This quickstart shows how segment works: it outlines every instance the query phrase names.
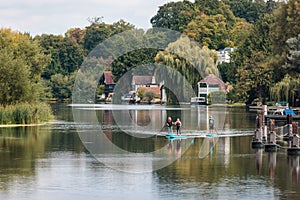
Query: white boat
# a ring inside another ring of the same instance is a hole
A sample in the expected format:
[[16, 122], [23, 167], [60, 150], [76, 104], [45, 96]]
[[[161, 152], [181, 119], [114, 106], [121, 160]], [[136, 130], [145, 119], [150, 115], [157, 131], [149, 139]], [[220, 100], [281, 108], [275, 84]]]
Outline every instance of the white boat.
[[192, 105], [207, 105], [206, 98], [204, 97], [192, 97], [190, 103]]

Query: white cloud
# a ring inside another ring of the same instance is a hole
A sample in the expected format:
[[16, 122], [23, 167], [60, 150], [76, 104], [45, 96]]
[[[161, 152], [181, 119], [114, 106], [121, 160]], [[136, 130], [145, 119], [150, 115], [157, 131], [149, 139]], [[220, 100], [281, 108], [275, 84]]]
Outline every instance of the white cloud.
[[28, 0], [24, 1], [18, 0], [11, 0], [9, 1], [1, 2], [0, 9], [0, 27], [9, 27], [15, 30], [18, 30], [22, 32], [28, 32], [34, 35], [44, 33], [62, 34], [66, 32], [67, 29], [77, 27], [82, 28], [89, 25], [88, 18], [104, 16], [103, 21], [107, 23], [112, 23], [122, 19], [134, 25], [138, 28], [151, 28], [150, 20], [157, 12], [159, 7], [172, 0], [92, 0]]

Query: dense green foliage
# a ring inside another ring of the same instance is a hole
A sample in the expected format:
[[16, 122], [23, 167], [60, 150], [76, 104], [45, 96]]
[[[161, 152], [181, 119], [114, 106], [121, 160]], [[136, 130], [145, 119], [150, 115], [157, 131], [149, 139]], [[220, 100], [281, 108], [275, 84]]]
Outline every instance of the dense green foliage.
[[37, 124], [42, 122], [46, 122], [52, 119], [53, 119], [52, 111], [50, 106], [46, 103], [37, 103], [33, 104], [25, 103], [18, 103], [20, 104], [13, 105], [9, 105], [4, 107], [0, 105], [0, 124]]
[[[249, 102], [258, 98], [262, 101], [283, 100], [293, 103], [295, 98], [300, 98], [299, 89], [299, 78], [300, 71], [299, 62], [300, 4], [299, 0], [278, 1], [270, 0], [197, 0], [193, 2], [185, 0], [174, 2], [170, 2], [160, 6], [157, 13], [150, 20], [153, 27], [165, 28], [177, 31], [190, 38], [191, 40], [181, 37], [176, 41], [168, 41], [169, 37], [163, 33], [152, 34], [136, 28], [131, 24], [122, 20], [112, 24], [103, 23], [101, 16], [90, 19], [90, 25], [83, 28], [75, 28], [67, 30], [65, 35], [51, 35], [43, 34], [32, 39], [29, 35], [14, 32], [5, 29], [1, 31], [0, 44], [0, 103], [5, 104], [36, 100], [42, 97], [48, 97], [47, 91], [51, 93], [52, 97], [59, 100], [71, 98], [75, 79], [81, 79], [82, 73], [77, 73], [87, 55], [90, 55], [82, 68], [91, 74], [89, 80], [81, 80], [95, 85], [99, 78], [93, 69], [88, 68], [93, 65], [100, 65], [113, 72], [114, 81], [117, 82], [124, 78], [125, 74], [130, 79], [132, 75], [152, 75], [160, 73], [151, 64], [166, 65], [184, 76], [188, 83], [195, 89], [196, 83], [210, 73], [220, 75], [227, 84], [231, 84], [234, 89], [226, 96], [230, 101]], [[126, 36], [113, 38], [118, 46], [112, 46], [101, 50], [103, 54], [100, 58], [89, 54], [97, 45], [118, 34], [129, 30], [134, 30]], [[231, 55], [231, 62], [217, 65], [217, 56], [216, 51], [226, 47], [234, 47], [235, 51]], [[165, 50], [161, 49], [149, 48], [147, 44], [163, 44], [166, 40], [169, 44]], [[180, 82], [180, 78], [168, 71], [175, 84]], [[130, 81], [125, 82], [119, 87], [130, 87]], [[87, 86], [81, 90], [89, 92], [91, 88]], [[180, 92], [184, 97], [185, 90], [179, 87]], [[120, 50], [125, 53], [121, 56], [117, 54]], [[90, 97], [83, 97], [87, 100], [94, 100]], [[169, 91], [170, 97], [175, 91]], [[132, 48], [132, 45], [139, 48]]]
[[52, 119], [52, 112], [50, 106], [45, 103], [40, 103], [47, 97], [47, 89], [41, 76], [47, 63], [48, 63], [50, 59], [47, 55], [43, 54], [43, 50], [36, 42], [31, 39], [29, 35], [13, 31], [9, 29], [1, 29], [0, 32], [0, 124], [24, 124], [45, 122]]
[[247, 22], [257, 22], [259, 18], [260, 18], [265, 14], [271, 14], [273, 10], [276, 6], [276, 2], [273, 0], [263, 1], [265, 0], [254, 0], [256, 1], [250, 0], [224, 0], [225, 4], [229, 5], [233, 13], [236, 17], [243, 18], [247, 20]]
[[32, 40], [29, 35], [13, 31], [9, 29], [0, 29], [0, 99], [0, 104], [5, 105], [13, 104], [21, 102], [32, 102], [39, 101], [46, 96], [44, 84], [41, 75], [49, 59], [47, 56], [42, 53], [42, 48], [37, 45], [37, 43]]

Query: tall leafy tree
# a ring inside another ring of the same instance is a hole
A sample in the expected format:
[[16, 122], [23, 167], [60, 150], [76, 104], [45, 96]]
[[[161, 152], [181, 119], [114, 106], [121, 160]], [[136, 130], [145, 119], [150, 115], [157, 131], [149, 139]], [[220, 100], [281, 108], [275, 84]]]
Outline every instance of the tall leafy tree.
[[112, 34], [111, 30], [108, 24], [106, 24], [100, 19], [102, 18], [97, 18], [93, 20], [95, 21], [91, 21], [91, 25], [87, 27], [86, 27], [84, 39], [84, 49], [88, 52], [89, 52], [96, 47], [99, 43], [103, 41], [107, 38]]
[[195, 0], [195, 2], [194, 4], [196, 7], [201, 13], [201, 14], [210, 15], [215, 15], [220, 14], [224, 16], [228, 21], [230, 23], [227, 25], [232, 26], [235, 22], [236, 18], [233, 13], [229, 6], [222, 1], [218, 0]]
[[275, 19], [276, 23], [273, 23], [272, 29], [272, 33], [271, 37], [273, 46], [273, 50], [274, 54], [282, 55], [285, 57], [285, 53], [287, 49], [287, 45], [286, 41], [290, 38], [295, 37], [300, 33], [300, 5], [299, 0], [290, 0], [288, 1], [282, 1], [280, 4], [279, 8], [274, 11]]
[[[155, 60], [156, 63], [161, 64], [168, 66], [174, 70], [167, 70], [167, 68], [161, 68], [159, 72], [155, 73], [158, 75], [158, 79], [163, 80], [167, 77], [169, 77], [168, 80], [172, 82], [171, 85], [176, 85], [177, 90], [177, 94], [180, 99], [190, 100], [191, 95], [196, 95], [194, 94], [190, 94], [182, 84], [186, 79], [190, 85], [194, 88], [195, 92], [197, 83], [205, 76], [209, 74], [214, 74], [218, 76], [219, 74], [218, 70], [215, 64], [217, 57], [216, 52], [210, 51], [207, 47], [202, 48], [195, 42], [191, 40], [186, 36], [181, 36], [178, 40], [174, 42], [169, 44], [165, 51], [161, 51], [156, 55]], [[167, 90], [167, 94], [170, 98], [167, 99], [172, 103], [176, 103], [177, 99], [172, 93], [175, 91]]]
[[0, 29], [0, 99], [0, 104], [6, 105], [9, 104], [13, 104], [21, 102], [32, 102], [42, 100], [45, 96], [45, 88], [41, 78], [41, 74], [46, 65], [49, 61], [49, 57], [44, 54], [42, 49], [36, 42], [31, 39], [29, 35], [13, 31], [9, 29]]
[[298, 0], [291, 0], [280, 2], [279, 8], [274, 11], [275, 21], [271, 27], [272, 33], [271, 35], [274, 58], [276, 55], [276, 59], [274, 63], [275, 68], [274, 72], [277, 74], [276, 83], [271, 89], [271, 95], [276, 99], [284, 100], [288, 101], [293, 104], [294, 103], [293, 98], [296, 96], [300, 97], [299, 90], [299, 48], [300, 19], [299, 15], [300, 9], [300, 4]]
[[[143, 66], [141, 70], [135, 70], [133, 75], [153, 75], [152, 67], [146, 64], [150, 64], [154, 63], [154, 59], [158, 51], [158, 48], [163, 48], [167, 46], [172, 41], [177, 38], [173, 36], [169, 37], [168, 32], [170, 31], [166, 31], [159, 29], [148, 30], [147, 32], [141, 29], [134, 29], [133, 31], [127, 32], [120, 37], [119, 38], [117, 34], [114, 38], [112, 44], [117, 44], [117, 48], [116, 46], [115, 49], [107, 49], [113, 57], [117, 57], [112, 64], [112, 72], [114, 76], [116, 82], [126, 73], [127, 73], [137, 66]], [[114, 56], [116, 50], [119, 52], [128, 52], [118, 57]], [[157, 46], [157, 49], [148, 47], [154, 47]]]
[[76, 73], [72, 73], [71, 75], [67, 76], [68, 75], [56, 74], [51, 76], [50, 85], [52, 92], [52, 96], [61, 100], [71, 98], [72, 91]]
[[80, 28], [71, 28], [70, 30], [69, 28], [65, 34], [65, 37], [72, 39], [70, 40], [80, 45], [81, 46], [83, 46], [84, 42], [85, 30], [84, 30]]
[[42, 34], [44, 35], [34, 37], [35, 39], [44, 49], [44, 53], [52, 57], [51, 61], [44, 71], [43, 76], [44, 78], [49, 80], [53, 74], [58, 74], [68, 75], [79, 69], [84, 57], [84, 52], [82, 48], [75, 42], [73, 42], [70, 38], [64, 37], [60, 35], [50, 35]]
[[291, 105], [293, 106], [294, 102], [294, 98], [297, 94], [299, 99], [300, 95], [299, 87], [300, 83], [300, 76], [298, 72], [297, 74], [293, 76], [293, 77], [288, 74], [286, 74], [284, 78], [279, 82], [272, 86], [270, 90], [271, 97], [276, 101], [288, 101], [292, 103]]
[[272, 83], [273, 70], [268, 64], [267, 60], [267, 56], [265, 52], [261, 52], [257, 51], [258, 52], [252, 52], [251, 58], [245, 60], [242, 66], [238, 68], [237, 73], [237, 83], [235, 87], [238, 97], [248, 103], [249, 103], [255, 98], [259, 98], [260, 102], [262, 102], [262, 99], [268, 97], [269, 93], [268, 89]]
[[259, 18], [263, 16], [265, 14], [271, 14], [276, 7], [277, 6], [277, 2], [273, 0], [263, 1], [265, 0], [222, 0], [225, 4], [229, 5], [232, 11], [236, 17], [243, 18], [247, 20], [247, 22], [253, 23], [257, 22]]
[[223, 15], [219, 14], [215, 15], [207, 15], [203, 14], [198, 16], [188, 24], [187, 28], [185, 29], [185, 33], [193, 38], [203, 46], [206, 46], [211, 49], [221, 49], [226, 47], [227, 46], [232, 46], [230, 45], [229, 36], [229, 30], [227, 30], [227, 26], [226, 19]]
[[293, 77], [293, 75], [298, 74], [300, 73], [300, 34], [297, 35], [299, 36], [291, 38], [287, 40], [288, 49], [287, 54], [285, 68], [287, 68], [289, 74], [290, 73]]
[[185, 0], [184, 1], [172, 2], [170, 2], [159, 7], [159, 9], [156, 15], [152, 17], [150, 21], [153, 27], [167, 28], [170, 29], [177, 31], [183, 31], [189, 22], [199, 14], [199, 11], [197, 10], [192, 2]]
[[[274, 21], [273, 15], [270, 15], [266, 14], [265, 16], [258, 20], [256, 24], [255, 25], [251, 25], [248, 37], [245, 40], [240, 46], [237, 46], [237, 48], [231, 55], [231, 60], [232, 66], [236, 71], [239, 67], [243, 67], [244, 63], [244, 61], [252, 58], [254, 52], [263, 52], [265, 56], [271, 56], [273, 52], [272, 51], [272, 44], [270, 36], [271, 32], [271, 26]], [[232, 80], [231, 82], [237, 82], [233, 80]]]
[[120, 33], [126, 31], [133, 30], [135, 28], [133, 24], [130, 24], [130, 23], [123, 20], [120, 20], [110, 25], [110, 27], [112, 31], [112, 35]]
[[214, 0], [209, 0], [207, 1], [195, 1], [194, 5], [199, 14], [196, 15], [188, 24], [184, 32], [204, 46], [207, 46], [211, 49], [221, 49], [230, 46], [232, 47], [244, 41], [245, 36], [248, 29], [248, 24], [243, 20], [235, 17], [228, 5], [224, 4], [222, 1]]
[[90, 20], [91, 24], [85, 28], [85, 33], [83, 47], [84, 45], [84, 48], [87, 52], [88, 53], [95, 48], [98, 44], [102, 42], [106, 39], [115, 34], [120, 33], [124, 31], [131, 30], [134, 28], [134, 25], [124, 21], [125, 20], [120, 20], [112, 24], [107, 24], [103, 22], [101, 17], [96, 17]]
[[293, 106], [294, 102], [294, 97], [296, 96], [300, 97], [300, 35], [299, 33], [298, 37], [291, 38], [287, 40], [288, 52], [287, 50], [286, 64], [282, 66], [285, 68], [287, 73], [285, 74], [284, 78], [273, 86], [271, 88], [271, 96], [276, 100], [283, 100], [288, 101], [292, 103]]

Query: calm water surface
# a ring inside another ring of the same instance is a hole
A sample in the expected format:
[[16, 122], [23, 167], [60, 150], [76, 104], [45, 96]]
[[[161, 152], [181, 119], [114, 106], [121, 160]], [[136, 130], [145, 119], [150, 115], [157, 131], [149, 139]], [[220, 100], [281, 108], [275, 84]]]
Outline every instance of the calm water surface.
[[[64, 104], [53, 104], [57, 121], [46, 125], [35, 127], [0, 128], [0, 199], [57, 199], [189, 199], [300, 199], [299, 166], [299, 157], [287, 156], [285, 149], [272, 153], [264, 152], [264, 149], [256, 150], [251, 148], [251, 134], [254, 128], [255, 113], [248, 113], [242, 108], [227, 108], [185, 107], [181, 108], [153, 106], [143, 106], [123, 107], [103, 105], [89, 107], [77, 105], [75, 113], [80, 113], [80, 117], [74, 120], [71, 107]], [[169, 141], [163, 137], [152, 135], [158, 133], [163, 133], [166, 129], [162, 127], [167, 116], [180, 117], [183, 123], [182, 132], [188, 134], [206, 134], [207, 120], [210, 115], [215, 116], [217, 131], [222, 137], [208, 139], [202, 138]], [[92, 149], [103, 144], [93, 141], [91, 134], [96, 130], [98, 135], [104, 135], [119, 148], [132, 154], [101, 154], [100, 148]], [[161, 167], [156, 163], [161, 163], [168, 159], [172, 160], [171, 164]], [[91, 123], [96, 112], [97, 123]], [[155, 151], [160, 152], [159, 157], [155, 154], [147, 154]]]

